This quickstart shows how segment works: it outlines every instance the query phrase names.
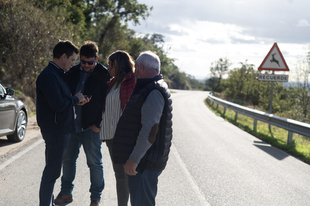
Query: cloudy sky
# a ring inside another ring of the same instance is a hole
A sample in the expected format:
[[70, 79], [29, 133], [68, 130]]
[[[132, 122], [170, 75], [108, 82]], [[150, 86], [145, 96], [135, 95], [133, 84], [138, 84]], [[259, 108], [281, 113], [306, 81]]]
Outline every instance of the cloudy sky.
[[143, 3], [149, 6], [154, 6], [150, 16], [146, 21], [142, 21], [140, 26], [129, 26], [139, 34], [149, 34], [158, 33], [164, 35], [165, 44], [166, 48], [171, 47], [168, 53], [168, 56], [176, 59], [175, 63], [180, 70], [194, 76], [198, 79], [205, 79], [209, 74], [209, 70], [212, 63], [219, 60], [219, 58], [226, 58], [230, 60], [232, 64], [231, 69], [239, 67], [239, 62], [247, 62], [255, 65], [255, 68], [259, 67], [273, 45], [276, 41], [291, 72], [284, 74], [292, 74], [296, 68], [297, 61], [305, 57], [310, 49], [310, 0], [192, 0], [138, 0], [139, 3]]

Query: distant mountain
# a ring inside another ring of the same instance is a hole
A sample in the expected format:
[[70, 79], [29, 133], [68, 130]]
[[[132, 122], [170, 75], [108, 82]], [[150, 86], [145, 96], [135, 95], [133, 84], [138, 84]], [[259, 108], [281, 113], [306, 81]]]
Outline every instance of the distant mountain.
[[[283, 86], [287, 89], [289, 89], [289, 87], [295, 88], [296, 87], [303, 87], [304, 83], [302, 82], [283, 82]], [[310, 86], [309, 84], [308, 90], [310, 91]]]
[[292, 88], [298, 87], [299, 83], [298, 85], [298, 82], [283, 82], [283, 86], [287, 89], [290, 87], [294, 87]]

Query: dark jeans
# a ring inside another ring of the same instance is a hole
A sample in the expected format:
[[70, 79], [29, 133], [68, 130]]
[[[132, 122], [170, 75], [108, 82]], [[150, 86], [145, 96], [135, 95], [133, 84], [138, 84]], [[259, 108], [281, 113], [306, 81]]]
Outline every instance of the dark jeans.
[[[112, 162], [115, 175], [116, 183], [117, 196], [118, 202], [118, 206], [127, 206], [128, 204], [129, 195], [128, 180], [127, 175], [124, 170], [124, 165], [122, 164], [115, 164]], [[113, 143], [113, 139], [111, 140], [107, 140], [106, 143], [108, 147], [110, 155], [111, 158], [112, 156], [112, 151]]]
[[68, 141], [70, 138], [70, 134], [55, 134], [45, 133], [41, 132], [44, 140], [45, 140], [45, 160], [46, 164], [43, 172], [41, 182], [39, 194], [40, 206], [49, 206], [53, 205], [53, 191], [55, 182], [60, 176], [63, 159], [68, 143]]
[[149, 170], [139, 165], [138, 166], [136, 170], [138, 173], [134, 176], [132, 176], [128, 175], [128, 182], [130, 194], [131, 205], [134, 206], [155, 206], [155, 198], [157, 194], [157, 190], [158, 178], [162, 171]]

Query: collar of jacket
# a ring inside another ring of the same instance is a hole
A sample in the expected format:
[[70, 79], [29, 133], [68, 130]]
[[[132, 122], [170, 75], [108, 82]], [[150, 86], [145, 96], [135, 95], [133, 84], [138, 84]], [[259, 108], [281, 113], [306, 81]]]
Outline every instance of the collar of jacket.
[[63, 73], [61, 74], [66, 74], [66, 72], [64, 72], [64, 70], [60, 68], [57, 64], [51, 61], [50, 60], [49, 65], [52, 67], [58, 72]]
[[142, 87], [146, 85], [151, 82], [156, 81], [163, 79], [163, 76], [160, 74], [151, 78], [138, 78], [136, 82], [136, 87]]
[[130, 72], [126, 74], [125, 80], [130, 79], [135, 77], [134, 73]]

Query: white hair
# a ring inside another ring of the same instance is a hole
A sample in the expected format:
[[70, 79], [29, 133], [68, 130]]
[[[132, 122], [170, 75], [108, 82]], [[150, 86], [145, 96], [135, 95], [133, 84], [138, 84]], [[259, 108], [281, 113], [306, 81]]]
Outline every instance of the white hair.
[[135, 63], [137, 65], [142, 65], [147, 69], [151, 69], [156, 70], [159, 75], [160, 71], [160, 60], [158, 56], [154, 53], [150, 51], [146, 51], [141, 53], [140, 54]]

